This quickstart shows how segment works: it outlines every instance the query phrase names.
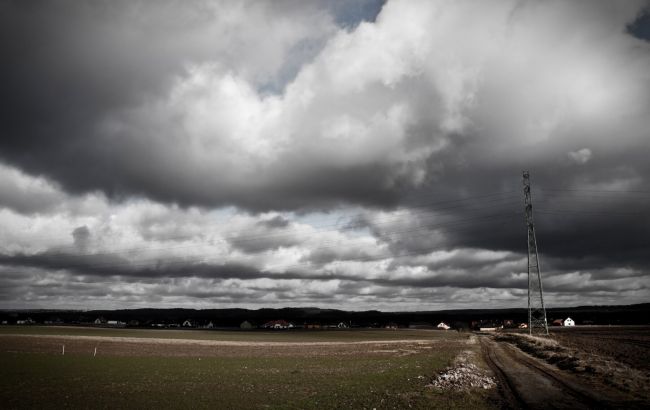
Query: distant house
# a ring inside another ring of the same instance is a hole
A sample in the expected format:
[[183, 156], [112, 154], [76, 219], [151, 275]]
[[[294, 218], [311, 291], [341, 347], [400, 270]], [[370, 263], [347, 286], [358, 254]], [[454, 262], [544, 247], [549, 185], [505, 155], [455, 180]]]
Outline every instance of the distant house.
[[528, 324], [526, 323], [520, 323], [518, 326], [519, 329], [526, 329], [528, 328]]
[[194, 326], [192, 322], [188, 319], [186, 320], [182, 323], [182, 327], [192, 327]]
[[274, 320], [276, 321], [272, 321], [265, 323], [262, 327], [262, 328], [269, 329], [289, 329], [294, 327], [295, 326], [291, 323], [284, 320]]
[[514, 328], [515, 326], [514, 320], [509, 319], [505, 319], [503, 322], [503, 326], [506, 328]]
[[339, 322], [341, 323], [338, 323], [337, 328], [348, 328], [350, 327], [348, 323], [343, 322]]
[[210, 321], [206, 326], [205, 324], [205, 328], [208, 329], [212, 329], [214, 326], [212, 321]]
[[106, 319], [103, 317], [99, 317], [93, 322], [95, 325], [99, 325], [107, 323]]
[[240, 328], [245, 330], [252, 329], [253, 327], [252, 323], [249, 322], [249, 321], [245, 321], [240, 324]]
[[437, 326], [438, 329], [449, 330], [450, 328], [450, 326], [443, 322], [440, 322]]
[[557, 320], [553, 320], [551, 324], [553, 326], [563, 326], [564, 322], [562, 319], [555, 319]]
[[563, 323], [564, 326], [575, 326], [575, 324], [574, 320], [569, 317], [570, 318], [565, 319]]

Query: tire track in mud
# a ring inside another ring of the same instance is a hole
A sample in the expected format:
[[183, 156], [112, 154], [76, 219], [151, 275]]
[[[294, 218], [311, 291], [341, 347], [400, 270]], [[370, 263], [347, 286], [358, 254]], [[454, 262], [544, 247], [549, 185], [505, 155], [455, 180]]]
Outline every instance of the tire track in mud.
[[549, 370], [544, 365], [508, 344], [495, 342], [487, 337], [481, 337], [482, 350], [486, 361], [495, 373], [500, 381], [500, 389], [507, 408], [546, 409], [599, 409], [620, 408], [621, 403], [614, 404], [606, 398], [595, 397], [584, 388], [578, 386], [564, 377], [559, 375], [559, 370]]

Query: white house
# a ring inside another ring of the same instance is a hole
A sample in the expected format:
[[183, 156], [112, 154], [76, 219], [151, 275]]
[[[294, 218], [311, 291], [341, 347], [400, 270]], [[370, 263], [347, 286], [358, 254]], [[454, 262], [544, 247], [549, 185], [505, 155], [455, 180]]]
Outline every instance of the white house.
[[565, 319], [563, 323], [564, 326], [575, 326], [575, 324], [574, 320], [569, 317], [570, 318]]
[[443, 322], [440, 322], [437, 326], [438, 329], [450, 330], [450, 326]]
[[188, 319], [189, 320], [185, 320], [182, 324], [182, 327], [192, 327], [194, 326], [192, 322]]

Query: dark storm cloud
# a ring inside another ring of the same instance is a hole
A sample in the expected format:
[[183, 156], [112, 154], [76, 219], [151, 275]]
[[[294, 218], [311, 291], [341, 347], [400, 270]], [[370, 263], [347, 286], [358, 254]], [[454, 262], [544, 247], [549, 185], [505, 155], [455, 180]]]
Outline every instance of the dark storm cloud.
[[[598, 292], [629, 292], [635, 300], [648, 294], [650, 210], [650, 44], [647, 40], [648, 2], [501, 1], [492, 4], [361, 0], [354, 2], [118, 2], [3, 2], [0, 6], [0, 212], [0, 263], [10, 267], [0, 282], [2, 295], [28, 293], [30, 288], [12, 269], [27, 269], [40, 293], [56, 274], [90, 277], [86, 285], [52, 286], [53, 296], [86, 286], [88, 296], [119, 297], [121, 281], [133, 287], [124, 291], [124, 301], [140, 291], [155, 301], [155, 293], [228, 301], [255, 299], [267, 292], [271, 301], [325, 299], [325, 293], [354, 292], [373, 298], [427, 298], [468, 301], [471, 289], [485, 288], [486, 299], [511, 300], [525, 285], [526, 233], [522, 213], [521, 170], [531, 170], [538, 245], [549, 292], [596, 297]], [[292, 220], [315, 212], [347, 215], [354, 206], [361, 212], [325, 234]], [[136, 287], [158, 277], [180, 281], [162, 289]], [[98, 282], [104, 279], [116, 288], [103, 294]], [[436, 286], [455, 289], [453, 297], [435, 291]], [[60, 232], [64, 245], [43, 237]], [[203, 288], [206, 284], [232, 287], [214, 292]], [[131, 240], [146, 251], [128, 250]], [[216, 263], [206, 256], [223, 255], [223, 261]]]
[[86, 225], [75, 228], [72, 233], [73, 239], [75, 245], [80, 251], [84, 252], [87, 250], [91, 236], [90, 231]]
[[[272, 8], [263, 4], [199, 2], [181, 6], [174, 2], [119, 1], [110, 3], [49, 1], [30, 3], [7, 1], [0, 5], [0, 47], [5, 63], [0, 68], [0, 92], [3, 96], [0, 106], [0, 157], [32, 174], [44, 174], [60, 182], [68, 191], [77, 192], [100, 189], [112, 196], [122, 197], [128, 194], [156, 195], [155, 179], [148, 184], [140, 182], [150, 168], [145, 163], [149, 147], [138, 145], [138, 135], [130, 135], [123, 141], [102, 135], [103, 122], [113, 114], [130, 110], [142, 103], [164, 97], [177, 77], [183, 74], [187, 65], [215, 61], [243, 72], [254, 82], [263, 83], [271, 80], [282, 67], [282, 56], [292, 41], [319, 41], [329, 29], [326, 11], [313, 6], [286, 2], [275, 2]], [[242, 23], [254, 25], [269, 18], [267, 12], [276, 13], [274, 23], [297, 31], [280, 38], [261, 29], [250, 28], [238, 36]], [[181, 192], [164, 200], [186, 202]], [[261, 70], [255, 66], [260, 58], [266, 67]], [[278, 54], [263, 60], [268, 52]], [[235, 45], [240, 50], [228, 50]], [[200, 202], [200, 197], [189, 200]], [[260, 52], [267, 45], [268, 51]]]

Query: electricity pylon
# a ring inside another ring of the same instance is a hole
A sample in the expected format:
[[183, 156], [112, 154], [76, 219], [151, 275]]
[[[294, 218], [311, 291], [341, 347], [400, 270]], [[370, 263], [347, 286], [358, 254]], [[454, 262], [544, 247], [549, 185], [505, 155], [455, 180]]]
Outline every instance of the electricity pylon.
[[535, 334], [548, 335], [548, 328], [543, 297], [543, 293], [538, 254], [533, 216], [531, 191], [530, 182], [530, 176], [528, 171], [524, 171], [523, 176], [525, 215], [525, 220], [527, 227], [528, 261], [528, 328], [531, 335]]

